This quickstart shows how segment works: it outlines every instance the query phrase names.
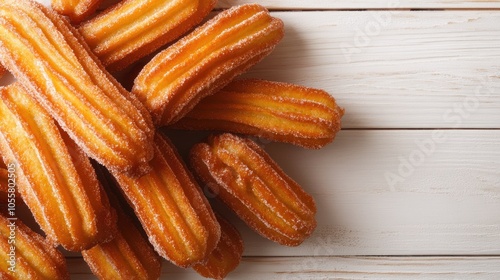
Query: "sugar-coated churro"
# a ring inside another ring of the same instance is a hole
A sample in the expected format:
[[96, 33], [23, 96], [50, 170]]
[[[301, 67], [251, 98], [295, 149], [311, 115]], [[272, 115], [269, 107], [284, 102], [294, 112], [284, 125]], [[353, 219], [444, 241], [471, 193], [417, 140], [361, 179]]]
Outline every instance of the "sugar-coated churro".
[[128, 92], [106, 71], [98, 60], [91, 52], [77, 31], [64, 18], [53, 11], [29, 0], [5, 0], [0, 3], [0, 61], [26, 89], [52, 116], [69, 135], [88, 155], [107, 167], [118, 172], [143, 173], [148, 169], [147, 163], [153, 156], [152, 140], [154, 132], [150, 117], [145, 108], [137, 99]]
[[283, 245], [296, 246], [303, 242], [313, 231], [316, 226], [315, 214], [316, 208], [313, 198], [302, 189], [299, 185], [283, 172], [264, 150], [251, 140], [242, 138], [228, 133], [210, 137], [207, 143], [196, 144], [192, 149], [190, 155], [190, 161], [196, 175], [214, 192], [218, 193], [218, 197], [225, 203], [244, 221], [253, 229], [263, 236]]
[[110, 71], [120, 70], [141, 58], [153, 52], [162, 46], [173, 41], [200, 22], [211, 11], [215, 4], [216, 0], [191, 0], [147, 1], [125, 0], [116, 4], [80, 26], [79, 30], [93, 51]]
[[64, 256], [40, 235], [34, 232], [19, 219], [9, 220], [7, 216], [0, 214], [0, 257], [2, 260], [0, 263], [0, 279], [52, 279], [56, 280], [69, 279], [69, 274], [67, 270], [66, 263]]
[[183, 118], [173, 125], [176, 128], [196, 130], [214, 130], [251, 135], [275, 141], [290, 143], [309, 148], [320, 148], [332, 141], [340, 128], [343, 109], [338, 106], [333, 98], [326, 91], [285, 83], [251, 79], [234, 81], [220, 91], [203, 99]]
[[107, 197], [99, 183], [88, 158], [74, 142], [61, 130], [57, 127], [53, 120], [39, 104], [16, 83], [0, 89], [0, 150], [5, 162], [15, 165], [15, 170], [17, 189], [38, 223], [51, 242], [62, 245], [67, 250], [78, 251], [89, 248], [100, 242], [111, 239], [116, 225], [116, 216], [110, 207]]
[[154, 120], [159, 125], [168, 125], [174, 123], [194, 107], [199, 100], [219, 90], [234, 78], [259, 61], [271, 52], [284, 35], [283, 22], [279, 19], [272, 17], [264, 7], [256, 4], [248, 4], [235, 7], [222, 12], [154, 57], [139, 74], [132, 90], [151, 112]]
[[241, 235], [237, 229], [227, 220], [218, 214], [216, 216], [221, 228], [221, 237], [216, 247], [205, 261], [194, 265], [193, 268], [199, 274], [207, 278], [218, 279], [222, 279], [224, 278], [239, 265], [242, 255], [244, 247]]
[[119, 184], [120, 188], [134, 210], [155, 249], [161, 256], [182, 267], [187, 267], [204, 260], [215, 247], [220, 237], [220, 227], [207, 200], [168, 139], [158, 133], [155, 138], [155, 155], [151, 162], [152, 171], [139, 178], [135, 178], [122, 174], [113, 174]]
[[71, 22], [76, 24], [84, 20], [94, 12], [98, 7], [102, 0], [51, 0], [51, 4], [52, 8], [58, 12], [59, 14], [67, 16], [71, 21]]

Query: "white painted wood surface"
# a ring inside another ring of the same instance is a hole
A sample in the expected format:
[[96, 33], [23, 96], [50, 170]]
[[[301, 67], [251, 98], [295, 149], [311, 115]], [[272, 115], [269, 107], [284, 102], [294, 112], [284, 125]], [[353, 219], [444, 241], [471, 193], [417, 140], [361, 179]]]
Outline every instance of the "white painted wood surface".
[[[299, 257], [281, 258], [277, 257], [261, 258], [248, 257], [243, 260], [241, 264], [227, 279], [232, 280], [253, 280], [257, 279], [274, 280], [338, 279], [372, 279], [389, 280], [412, 279], [426, 279], [467, 280], [474, 279], [497, 280], [500, 272], [500, 258], [496, 257], [371, 257]], [[162, 272], [162, 279], [189, 280], [197, 280], [206, 279], [197, 275], [191, 270], [184, 270], [165, 263]], [[69, 263], [72, 268], [72, 280], [86, 280], [89, 271], [85, 264], [79, 259], [70, 259]]]
[[[246, 76], [291, 82], [325, 89], [331, 93], [346, 110], [342, 131], [334, 143], [319, 151], [304, 150], [287, 145], [258, 141], [285, 170], [316, 198], [318, 206], [318, 230], [302, 246], [294, 248], [282, 247], [265, 240], [249, 230], [233, 216], [229, 216], [242, 232], [246, 245], [245, 258], [241, 266], [227, 279], [500, 279], [500, 11], [500, 1], [358, 0], [349, 1], [317, 0], [268, 0], [259, 2], [274, 10], [273, 14], [283, 19], [286, 26], [286, 37], [272, 55], [250, 71]], [[73, 279], [94, 279], [80, 258], [70, 257], [68, 261]], [[162, 279], [201, 279], [194, 273], [165, 264]], [[174, 139], [187, 145], [196, 140], [195, 134], [174, 133]], [[219, 8], [250, 2], [246, 0], [219, 0]], [[427, 9], [453, 9], [444, 11], [408, 11]], [[365, 11], [338, 11], [343, 9], [369, 9]]]

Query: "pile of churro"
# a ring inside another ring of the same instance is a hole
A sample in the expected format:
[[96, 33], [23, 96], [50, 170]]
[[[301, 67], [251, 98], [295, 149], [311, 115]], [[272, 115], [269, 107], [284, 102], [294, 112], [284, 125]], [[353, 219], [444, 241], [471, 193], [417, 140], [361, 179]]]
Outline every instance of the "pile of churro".
[[[8, 261], [15, 252], [14, 269], [4, 261], [0, 267], [1, 279], [69, 279], [65, 258], [58, 249], [80, 252], [94, 274], [100, 279], [159, 279], [163, 258], [182, 268], [191, 268], [206, 278], [222, 279], [238, 266], [244, 249], [242, 237], [235, 226], [220, 213], [215, 213], [200, 186], [208, 186], [217, 197], [252, 229], [269, 240], [288, 246], [297, 246], [312, 234], [316, 226], [316, 207], [313, 197], [304, 191], [253, 139], [259, 137], [318, 150], [334, 140], [344, 112], [328, 92], [282, 82], [253, 79], [239, 79], [238, 76], [270, 54], [284, 36], [284, 23], [258, 4], [247, 4], [220, 11], [207, 20], [216, 0], [121, 1], [103, 10], [99, 9], [101, 0], [53, 0], [51, 9], [30, 0], [0, 0], [0, 76], [9, 71], [16, 81], [0, 89], [0, 151], [4, 163], [0, 167], [0, 204], [12, 206], [8, 198], [18, 195], [31, 212], [42, 234], [24, 224], [2, 206], [0, 210], [0, 257]], [[193, 146], [185, 162], [164, 132], [170, 130], [207, 130], [213, 133], [206, 140]], [[15, 193], [7, 181], [15, 179]], [[12, 239], [12, 223], [18, 230]], [[134, 81], [128, 91], [124, 84]]]

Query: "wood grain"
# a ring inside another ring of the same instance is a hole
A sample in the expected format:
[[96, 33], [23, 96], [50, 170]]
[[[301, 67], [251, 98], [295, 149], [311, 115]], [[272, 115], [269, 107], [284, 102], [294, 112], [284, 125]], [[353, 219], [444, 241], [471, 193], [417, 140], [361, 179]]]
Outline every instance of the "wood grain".
[[[296, 280], [319, 279], [384, 279], [388, 280], [411, 279], [429, 279], [456, 280], [461, 279], [465, 280], [474, 279], [498, 279], [500, 275], [500, 257], [475, 257], [471, 258], [457, 257], [321, 257], [311, 258], [307, 257], [285, 258], [274, 257], [264, 258], [254, 258], [248, 257], [243, 259], [242, 264], [225, 279], [252, 280], [260, 279], [273, 280]], [[190, 269], [186, 270], [174, 267], [168, 263], [164, 263], [161, 279], [190, 280], [205, 280]], [[69, 259], [73, 280], [86, 279], [96, 279], [87, 276], [88, 270], [85, 264], [79, 259]]]
[[[343, 119], [343, 128], [500, 128], [500, 13], [471, 11], [421, 12], [406, 12], [372, 11], [368, 12], [278, 12], [273, 14], [284, 20], [286, 28], [285, 38], [271, 55], [252, 69], [246, 76], [291, 82], [325, 89], [338, 99], [338, 103], [346, 108], [346, 114]], [[379, 21], [387, 22], [380, 25]]]
[[260, 0], [219, 0], [217, 8], [226, 8], [231, 6], [249, 3], [259, 3], [271, 9], [287, 10], [302, 9], [318, 10], [331, 9], [392, 9], [396, 8], [403, 9], [485, 9], [500, 8], [500, 1], [478, 1], [472, 0], [466, 1], [444, 0], [268, 0], [264, 1]]
[[[321, 150], [312, 151], [285, 145], [261, 142], [264, 147], [286, 172], [315, 197], [318, 208], [318, 228], [311, 238], [297, 248], [278, 246], [261, 238], [239, 223], [246, 243], [245, 255], [257, 256], [352, 255], [455, 255], [500, 254], [500, 216], [492, 213], [500, 213], [500, 130], [389, 130], [362, 130], [358, 131], [342, 131], [334, 143]], [[390, 173], [401, 178], [393, 181], [387, 179]]]

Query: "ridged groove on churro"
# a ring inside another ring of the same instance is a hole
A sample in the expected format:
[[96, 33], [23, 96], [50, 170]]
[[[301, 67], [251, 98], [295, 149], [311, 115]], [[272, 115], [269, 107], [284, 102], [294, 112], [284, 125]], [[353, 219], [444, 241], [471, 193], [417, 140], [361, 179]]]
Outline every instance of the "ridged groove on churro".
[[290, 143], [309, 148], [320, 148], [332, 141], [340, 129], [343, 110], [336, 103], [333, 97], [325, 91], [286, 83], [266, 81], [262, 80], [249, 79], [245, 80], [233, 81], [220, 91], [203, 99], [183, 118], [173, 125], [177, 128], [201, 130], [216, 130], [262, 137], [271, 140]]
[[[63, 255], [41, 236], [34, 232], [18, 219], [13, 222], [15, 227], [15, 236], [11, 239], [11, 229], [8, 225], [12, 225], [12, 221], [9, 221], [6, 216], [0, 214], [0, 257], [2, 261], [0, 265], [0, 278], [3, 279], [69, 279], [69, 275], [66, 266], [66, 262]], [[11, 246], [15, 246], [14, 271], [8, 270], [11, 265], [9, 262], [10, 258]], [[11, 243], [13, 239], [15, 243]]]
[[283, 22], [277, 18], [273, 18], [265, 8], [256, 4], [249, 4], [232, 8], [221, 13], [154, 57], [144, 68], [135, 80], [133, 91], [151, 112], [156, 123], [162, 125], [167, 125], [175, 122], [189, 111], [202, 98], [213, 93], [223, 87], [234, 78], [269, 54], [283, 37]]
[[138, 230], [132, 220], [127, 216], [121, 212], [119, 208], [114, 208], [118, 210], [118, 232], [112, 240], [108, 242], [99, 244], [88, 250], [82, 251], [83, 258], [90, 267], [93, 273], [101, 279], [159, 279], [161, 271], [161, 258], [153, 249], [149, 243]]
[[117, 212], [118, 216], [118, 231], [115, 237], [111, 241], [99, 244], [88, 250], [82, 251], [83, 258], [89, 266], [94, 274], [100, 279], [159, 279], [161, 271], [161, 257], [154, 250], [142, 231], [142, 228], [138, 227], [129, 215], [125, 213], [123, 206], [127, 202], [122, 202], [115, 192], [117, 190], [115, 184], [106, 170], [98, 164], [93, 164], [98, 178], [106, 191], [112, 206]]
[[227, 134], [209, 137], [208, 143], [199, 143], [192, 148], [190, 156], [191, 164], [196, 174], [224, 202], [244, 221], [253, 229], [264, 236], [283, 245], [294, 246], [298, 245], [311, 234], [316, 225], [315, 215], [316, 209], [313, 198], [281, 170], [277, 164], [256, 144], [250, 140]]
[[36, 3], [26, 0], [5, 0], [0, 5], [0, 61], [44, 107], [80, 146], [89, 155], [110, 169], [122, 172], [126, 171], [139, 173], [147, 168], [147, 163], [152, 156], [152, 143], [153, 131], [150, 116], [140, 102], [124, 89], [106, 72], [75, 29], [60, 16]]
[[17, 189], [49, 240], [57, 244], [61, 244], [65, 249], [76, 251], [92, 247], [96, 244], [111, 239], [116, 218], [110, 208], [108, 200], [98, 181], [87, 156], [80, 149], [63, 131], [58, 128], [51, 118], [38, 103], [27, 94], [19, 84], [13, 84], [0, 89], [0, 150], [6, 162], [15, 163]]
[[84, 20], [94, 12], [98, 7], [102, 0], [51, 0], [51, 4], [52, 8], [62, 15], [68, 16], [72, 23], [78, 23]]
[[205, 262], [198, 263], [193, 266], [193, 269], [203, 277], [215, 279], [223, 279], [240, 264], [244, 247], [242, 238], [238, 230], [228, 221], [217, 213], [216, 216], [221, 228], [221, 237], [216, 247], [208, 257]]
[[122, 174], [113, 174], [140, 221], [147, 234], [150, 241], [161, 256], [182, 267], [187, 267], [206, 258], [209, 253], [214, 249], [220, 237], [220, 228], [208, 202], [170, 142], [158, 133], [155, 138], [155, 155], [151, 162], [152, 171], [139, 178], [135, 178]]
[[211, 11], [215, 4], [216, 0], [182, 0], [160, 1], [146, 1], [126, 0], [116, 4], [96, 17], [82, 24], [78, 29], [93, 51], [110, 71], [120, 70], [141, 58], [153, 52], [162, 46], [173, 41], [200, 22]]

